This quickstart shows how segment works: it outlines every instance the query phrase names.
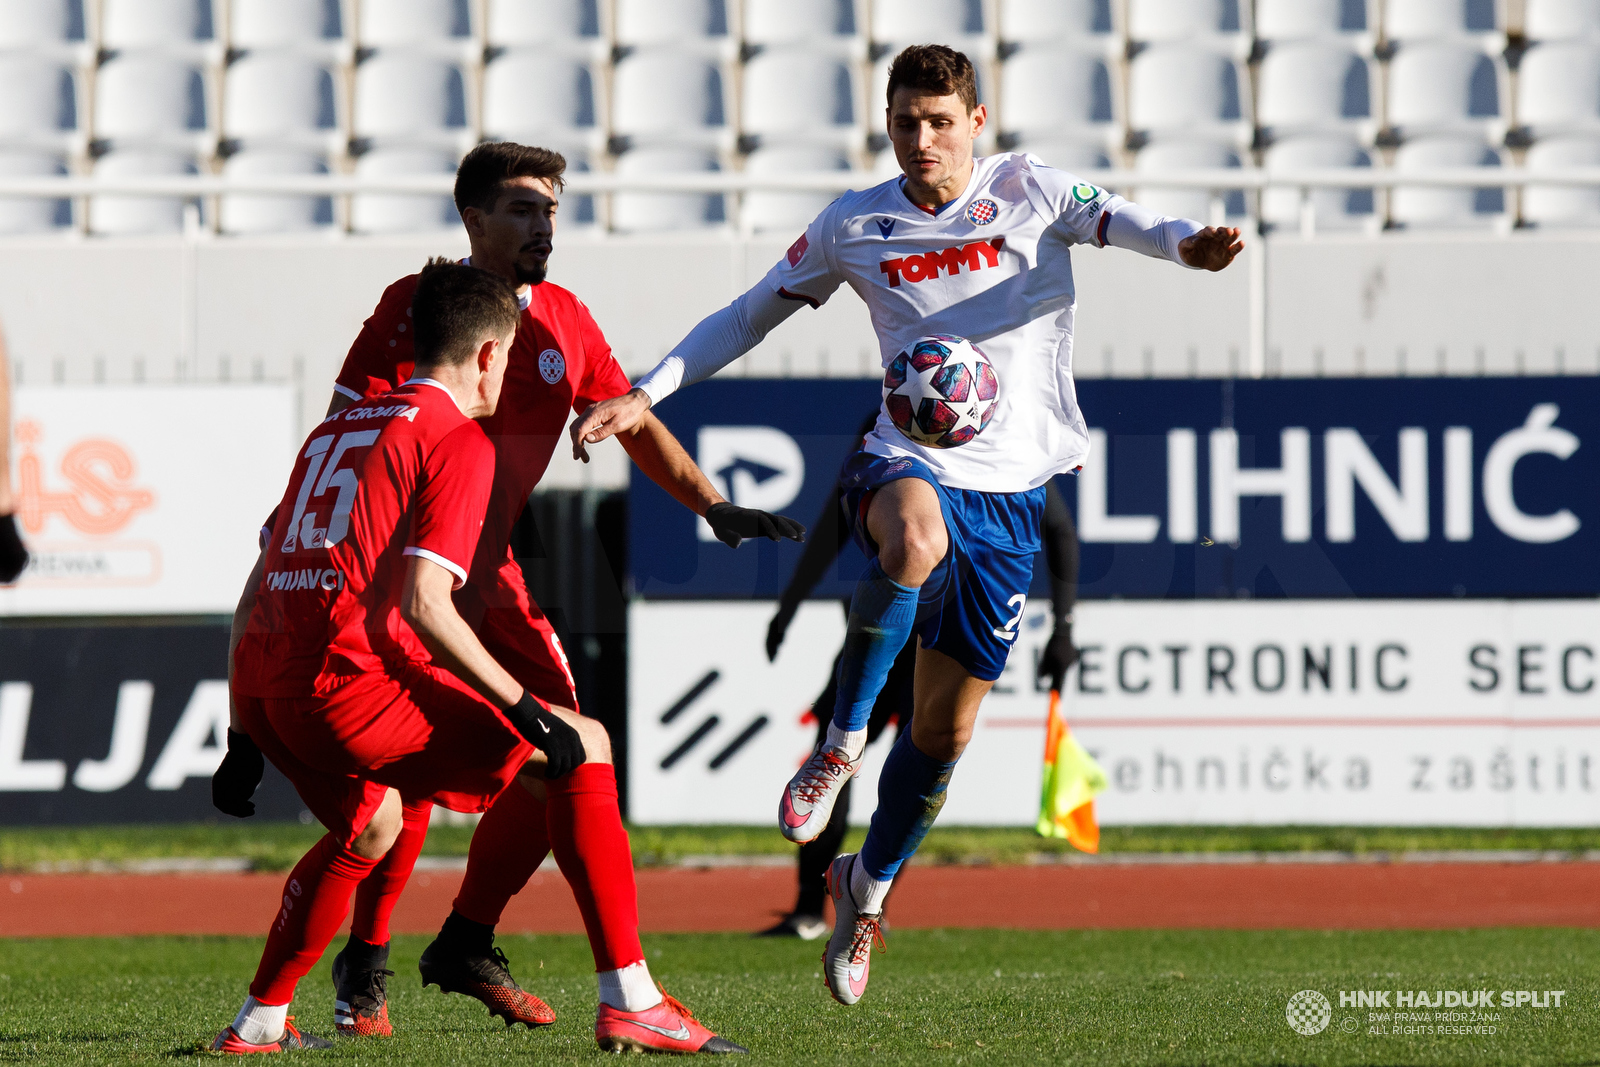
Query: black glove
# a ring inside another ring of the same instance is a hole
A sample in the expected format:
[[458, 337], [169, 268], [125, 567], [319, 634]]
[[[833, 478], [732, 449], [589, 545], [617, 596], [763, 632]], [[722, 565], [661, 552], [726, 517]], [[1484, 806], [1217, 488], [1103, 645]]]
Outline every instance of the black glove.
[[1072, 640], [1072, 623], [1068, 621], [1058, 621], [1052, 635], [1043, 650], [1038, 661], [1037, 674], [1038, 678], [1051, 677], [1051, 689], [1060, 690], [1064, 683], [1067, 672], [1079, 660], [1079, 652]]
[[787, 601], [781, 602], [778, 610], [770, 621], [767, 633], [765, 646], [769, 662], [774, 662], [779, 649], [786, 635], [787, 630], [795, 615], [798, 605]]
[[18, 577], [27, 565], [29, 558], [28, 553], [20, 538], [14, 515], [0, 516], [0, 584], [10, 583]]
[[704, 517], [719, 540], [733, 548], [738, 548], [743, 539], [762, 537], [772, 540], [783, 538], [798, 542], [804, 542], [806, 530], [803, 525], [789, 518], [759, 510], [743, 508], [725, 501], [710, 506]]
[[251, 798], [259, 785], [264, 771], [264, 761], [261, 753], [249, 735], [229, 728], [227, 732], [227, 753], [212, 778], [212, 798], [214, 807], [226, 814], [240, 818], [253, 817], [256, 808]]
[[513, 726], [537, 749], [545, 753], [547, 760], [545, 778], [552, 779], [563, 777], [585, 762], [586, 756], [581, 738], [576, 729], [554, 714], [525, 692], [521, 699], [504, 713]]

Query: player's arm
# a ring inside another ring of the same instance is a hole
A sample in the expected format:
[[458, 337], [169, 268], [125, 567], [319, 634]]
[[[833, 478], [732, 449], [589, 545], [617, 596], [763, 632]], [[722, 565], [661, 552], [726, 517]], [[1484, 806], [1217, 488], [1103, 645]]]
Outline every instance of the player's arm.
[[1139, 205], [1121, 200], [1106, 208], [1107, 215], [1102, 224], [1103, 243], [1171, 261], [1195, 269], [1218, 271], [1225, 269], [1244, 248], [1238, 228], [1202, 226], [1191, 220], [1158, 215]]
[[242, 724], [233, 695], [232, 684], [235, 671], [235, 656], [253, 612], [264, 566], [265, 554], [264, 549], [258, 556], [233, 614], [227, 657], [229, 688], [229, 727], [227, 731], [227, 752], [212, 777], [213, 806], [224, 813], [242, 818], [254, 815], [255, 807], [252, 798], [264, 772], [264, 760], [258, 748]]
[[1047, 484], [1043, 529], [1044, 550], [1049, 571], [1054, 629], [1041, 655], [1038, 665], [1038, 677], [1051, 677], [1051, 688], [1059, 690], [1065, 681], [1066, 673], [1080, 656], [1071, 638], [1079, 564], [1079, 544], [1071, 513], [1053, 480]]

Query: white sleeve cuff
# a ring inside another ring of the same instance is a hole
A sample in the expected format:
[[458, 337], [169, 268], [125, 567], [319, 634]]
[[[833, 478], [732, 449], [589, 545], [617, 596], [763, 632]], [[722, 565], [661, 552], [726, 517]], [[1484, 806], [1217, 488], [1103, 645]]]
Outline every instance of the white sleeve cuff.
[[429, 561], [451, 572], [457, 578], [452, 589], [459, 589], [466, 583], [467, 573], [465, 569], [438, 554], [422, 548], [411, 546], [403, 550], [404, 555], [415, 556]]
[[638, 381], [635, 386], [648, 396], [653, 408], [682, 385], [684, 365], [681, 357], [670, 355]]
[[333, 388], [335, 392], [348, 398], [354, 401], [360, 401], [364, 399], [362, 395], [348, 388], [335, 381]]

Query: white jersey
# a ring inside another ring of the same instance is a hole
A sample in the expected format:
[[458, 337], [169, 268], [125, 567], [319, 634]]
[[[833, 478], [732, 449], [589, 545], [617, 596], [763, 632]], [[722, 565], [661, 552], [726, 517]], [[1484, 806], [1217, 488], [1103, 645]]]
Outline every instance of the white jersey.
[[1076, 399], [1072, 370], [1075, 293], [1069, 250], [1076, 243], [1105, 244], [1109, 217], [1127, 201], [1026, 155], [1007, 153], [977, 159], [966, 192], [933, 215], [908, 199], [898, 178], [864, 191], [846, 193], [824, 210], [767, 276], [764, 283], [781, 296], [819, 306], [846, 283], [867, 303], [885, 367], [917, 338], [932, 334], [956, 335], [974, 342], [993, 364], [1000, 383], [998, 410], [982, 433], [965, 445], [942, 449], [919, 445], [902, 434], [883, 411], [863, 447], [881, 456], [913, 456], [931, 468], [940, 483], [954, 488], [1016, 493], [1038, 487], [1055, 474], [1081, 467], [1089, 447], [1087, 428]]

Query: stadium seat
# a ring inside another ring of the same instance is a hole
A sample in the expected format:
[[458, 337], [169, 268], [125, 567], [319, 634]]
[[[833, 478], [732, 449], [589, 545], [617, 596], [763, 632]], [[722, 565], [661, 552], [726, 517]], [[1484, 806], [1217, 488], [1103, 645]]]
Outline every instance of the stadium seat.
[[468, 122], [464, 74], [458, 65], [442, 57], [401, 51], [379, 53], [356, 67], [353, 136], [377, 142], [448, 145], [464, 151], [474, 139]]
[[743, 35], [746, 45], [767, 46], [804, 43], [812, 47], [827, 47], [841, 45], [859, 47], [863, 42], [858, 0], [745, 0]]
[[806, 141], [845, 144], [859, 139], [861, 131], [852, 66], [845, 59], [801, 47], [781, 47], [763, 51], [746, 63], [742, 84], [743, 133], [760, 145], [783, 141]]
[[1503, 48], [1505, 43], [1504, 31], [1503, 0], [1385, 0], [1384, 33], [1389, 40], [1404, 41], [1473, 37], [1492, 50]]
[[1502, 85], [1507, 81], [1503, 61], [1479, 51], [1470, 44], [1451, 42], [1428, 42], [1403, 45], [1389, 64], [1387, 111], [1390, 123], [1403, 136], [1440, 132], [1476, 132], [1494, 142], [1504, 137], [1506, 123], [1502, 117]]
[[1117, 45], [1111, 0], [1002, 0], [999, 10], [999, 34], [1008, 43], [1051, 41], [1071, 42], [1075, 47], [1084, 47], [1097, 40]]
[[212, 0], [102, 0], [100, 23], [100, 44], [107, 49], [144, 48], [170, 48], [210, 41], [215, 37], [215, 23]]
[[[138, 196], [99, 195], [92, 198], [88, 211], [91, 232], [108, 235], [133, 235], [183, 232], [185, 199]], [[96, 160], [93, 173], [96, 177], [111, 178], [193, 175], [198, 171], [193, 157], [186, 153], [147, 149], [111, 152]]]
[[617, 62], [613, 75], [612, 130], [616, 136], [629, 139], [628, 143], [662, 143], [731, 145], [732, 135], [726, 123], [727, 108], [722, 71], [714, 60], [687, 54], [677, 48], [639, 51]]
[[[1600, 188], [1589, 186], [1528, 185], [1522, 193], [1521, 215], [1524, 222], [1544, 228], [1575, 227], [1589, 228], [1600, 227]], [[1530, 172], [1579, 167], [1600, 167], [1600, 139], [1592, 136], [1568, 136], [1542, 140], [1532, 146], [1525, 156], [1525, 167]]]
[[151, 53], [125, 53], [112, 58], [101, 67], [95, 81], [95, 137], [116, 142], [179, 142], [196, 145], [205, 139], [209, 112], [205, 80], [200, 65], [185, 60]]
[[678, 48], [699, 44], [731, 52], [733, 41], [729, 35], [728, 0], [615, 0], [615, 34], [618, 45], [624, 47], [672, 45]]
[[965, 53], [981, 71], [985, 60], [995, 54], [996, 41], [991, 26], [986, 24], [983, 0], [875, 0], [871, 7], [870, 35], [874, 54], [886, 63], [908, 45], [935, 42], [947, 45]]
[[360, 0], [358, 30], [362, 47], [426, 47], [463, 42], [472, 36], [471, 5], [468, 0]]
[[[459, 226], [459, 216], [449, 195], [428, 195], [381, 193], [364, 193], [352, 197], [351, 226], [356, 232], [372, 234], [431, 231]], [[449, 175], [455, 172], [457, 160], [452, 153], [429, 149], [398, 148], [375, 150], [362, 155], [356, 162], [355, 175], [372, 178], [434, 174]]]
[[590, 52], [597, 58], [610, 47], [602, 31], [600, 0], [489, 0], [487, 12], [487, 39], [491, 48], [514, 48], [528, 46], [552, 47], [565, 52]]
[[[1401, 185], [1394, 189], [1391, 201], [1391, 219], [1396, 225], [1421, 229], [1496, 228], [1505, 222], [1505, 196], [1502, 188], [1449, 188]], [[1418, 139], [1404, 144], [1396, 153], [1393, 165], [1397, 171], [1479, 167], [1496, 168], [1502, 164], [1499, 153], [1473, 137], [1443, 135]]]
[[1025, 138], [1012, 149], [1035, 156], [1048, 166], [1077, 174], [1111, 167], [1111, 159], [1103, 144], [1042, 138], [1036, 139]]
[[[67, 229], [72, 225], [71, 201], [64, 199], [29, 199], [8, 197], [0, 199], [0, 233], [15, 235], [45, 233]], [[54, 154], [21, 150], [0, 150], [0, 178], [32, 178], [66, 176], [67, 170], [64, 158]]]
[[1114, 145], [1122, 141], [1122, 128], [1114, 107], [1113, 78], [1105, 57], [1070, 51], [1057, 44], [1025, 46], [1001, 66], [998, 114], [1006, 142], [1017, 143], [1030, 137], [1048, 137]]
[[1336, 41], [1303, 41], [1271, 46], [1258, 67], [1258, 120], [1271, 136], [1321, 130], [1349, 132], [1370, 143], [1378, 129], [1376, 101], [1377, 68], [1345, 43]]
[[1524, 31], [1529, 39], [1537, 41], [1600, 37], [1600, 7], [1591, 0], [1525, 0]]
[[81, 47], [86, 39], [84, 0], [0, 0], [0, 49], [56, 49]]
[[[1236, 168], [1242, 166], [1239, 152], [1230, 143], [1180, 139], [1150, 143], [1138, 153], [1134, 169], [1142, 174], [1178, 170]], [[1156, 213], [1192, 219], [1208, 225], [1212, 221], [1214, 206], [1220, 204], [1224, 215], [1230, 217], [1243, 216], [1246, 212], [1245, 196], [1238, 190], [1211, 191], [1153, 187], [1136, 189], [1133, 199]]]
[[0, 109], [0, 143], [15, 145], [21, 143], [68, 148], [80, 143], [76, 80], [73, 70], [59, 62], [35, 57], [25, 53], [0, 54], [0, 98], [7, 105]]
[[1255, 33], [1258, 38], [1269, 41], [1357, 38], [1370, 48], [1371, 34], [1376, 28], [1375, 0], [1256, 0], [1255, 15]]
[[345, 37], [340, 0], [232, 0], [229, 29], [229, 44], [236, 49], [282, 48], [286, 47], [315, 48]]
[[[745, 194], [740, 220], [743, 228], [751, 232], [783, 231], [800, 233], [837, 196], [836, 192], [753, 192]], [[747, 156], [745, 170], [750, 175], [787, 175], [851, 169], [848, 158], [841, 150], [812, 146], [784, 146], [759, 150]]]
[[1222, 52], [1180, 44], [1157, 44], [1140, 51], [1131, 62], [1128, 79], [1128, 109], [1132, 128], [1157, 136], [1167, 134], [1233, 141], [1242, 147], [1250, 142], [1253, 131], [1248, 112], [1248, 83], [1241, 64]]
[[[1269, 172], [1372, 167], [1369, 152], [1353, 139], [1336, 135], [1304, 135], [1277, 141], [1265, 154], [1264, 165]], [[1375, 213], [1373, 189], [1313, 188], [1307, 191], [1313, 229], [1334, 231], [1377, 230], [1380, 221]], [[1262, 221], [1291, 230], [1302, 228], [1302, 189], [1275, 187], [1262, 192]]]
[[1249, 54], [1251, 46], [1249, 18], [1250, 4], [1244, 0], [1128, 0], [1128, 35], [1134, 41], [1151, 43], [1170, 42], [1203, 43], [1215, 50], [1223, 50], [1241, 60]]
[[1555, 133], [1600, 130], [1600, 43], [1586, 40], [1536, 44], [1525, 53], [1520, 63], [1517, 105], [1517, 122], [1534, 136], [1543, 137]]
[[223, 137], [253, 143], [304, 144], [316, 143], [335, 151], [340, 138], [334, 74], [327, 66], [310, 58], [289, 52], [248, 54], [227, 68], [224, 82]]
[[602, 149], [606, 137], [596, 118], [602, 111], [597, 102], [597, 87], [604, 80], [591, 61], [538, 48], [516, 48], [499, 55], [485, 68], [483, 84], [483, 127], [486, 138], [543, 144], [580, 145], [591, 152]]
[[[613, 197], [612, 224], [615, 229], [626, 232], [644, 232], [699, 229], [721, 227], [726, 221], [724, 197], [719, 194], [640, 192], [617, 192]], [[720, 167], [714, 153], [701, 149], [665, 146], [632, 150], [620, 155], [615, 172], [620, 176], [652, 176], [666, 174], [717, 171]]]
[[[335, 222], [331, 197], [239, 194], [221, 197], [219, 216], [221, 229], [226, 233], [251, 234], [310, 231], [331, 226]], [[328, 171], [326, 162], [318, 153], [292, 150], [243, 151], [228, 158], [223, 169], [224, 175], [235, 178], [324, 174]]]

